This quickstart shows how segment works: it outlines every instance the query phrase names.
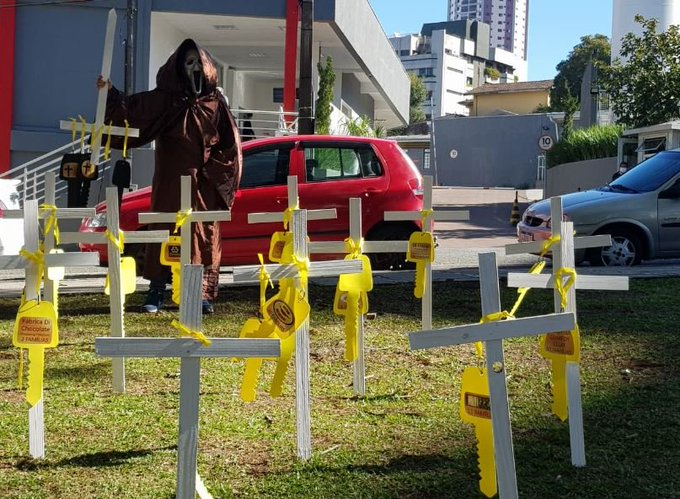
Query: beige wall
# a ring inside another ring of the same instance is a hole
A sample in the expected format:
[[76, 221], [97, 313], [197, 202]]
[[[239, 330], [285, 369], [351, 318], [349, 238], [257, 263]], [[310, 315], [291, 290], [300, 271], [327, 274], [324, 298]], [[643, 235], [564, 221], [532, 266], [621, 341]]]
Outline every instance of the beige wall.
[[483, 116], [492, 114], [500, 109], [512, 112], [518, 114], [529, 114], [534, 112], [539, 105], [547, 106], [549, 103], [549, 92], [545, 91], [535, 92], [508, 93], [502, 94], [484, 94], [474, 95], [474, 100], [471, 115], [476, 116]]
[[601, 186], [610, 182], [614, 173], [617, 168], [617, 158], [613, 157], [577, 162], [567, 163], [548, 169], [546, 175], [545, 198], [573, 192], [586, 190]]

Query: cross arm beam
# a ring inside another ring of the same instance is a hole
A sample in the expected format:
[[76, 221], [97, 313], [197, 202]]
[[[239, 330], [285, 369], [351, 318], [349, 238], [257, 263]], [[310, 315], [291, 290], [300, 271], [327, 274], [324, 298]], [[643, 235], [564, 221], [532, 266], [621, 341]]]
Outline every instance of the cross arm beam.
[[[603, 234], [602, 235], [575, 237], [574, 240], [574, 248], [579, 249], [610, 246], [612, 244], [610, 234]], [[533, 241], [535, 242], [513, 244], [505, 246], [505, 254], [508, 255], [531, 253], [539, 254], [543, 249], [545, 242], [543, 241]]]
[[[446, 211], [434, 212], [429, 217], [430, 220], [439, 221], [465, 221], [469, 220], [469, 210], [460, 210], [458, 211]], [[393, 211], [389, 212], [385, 212], [384, 220], [389, 221], [420, 220], [422, 215], [421, 212], [413, 211]]]
[[144, 357], [173, 358], [228, 357], [248, 358], [253, 357], [280, 357], [280, 340], [264, 339], [212, 338], [211, 346], [204, 346], [196, 340], [181, 338], [128, 338], [100, 337], [95, 339], [95, 350], [97, 355], [108, 357]]
[[574, 313], [561, 313], [511, 320], [506, 320], [470, 325], [465, 325], [449, 328], [409, 333], [409, 341], [411, 349], [416, 350], [465, 344], [480, 341], [489, 341], [554, 332], [569, 331], [573, 330], [575, 323]]
[[[575, 278], [575, 289], [604, 290], [629, 290], [629, 282], [628, 277], [622, 276], [606, 276], [584, 275], [580, 274]], [[508, 273], [508, 287], [519, 288], [554, 288], [554, 276], [549, 274], [538, 274]]]
[[[260, 223], [283, 222], [283, 213], [248, 213], [248, 223]], [[307, 210], [307, 220], [325, 220], [337, 218], [337, 213], [335, 208], [330, 209]]]
[[[362, 272], [362, 262], [358, 260], [330, 260], [311, 263], [308, 276], [312, 277], [335, 276], [339, 274], [349, 274]], [[296, 265], [290, 265], [269, 264], [264, 267], [272, 280], [279, 280], [285, 278], [293, 278], [298, 277], [299, 268]], [[261, 265], [251, 266], [235, 267], [233, 271], [233, 276], [234, 282], [246, 282], [259, 280]]]
[[[107, 237], [105, 233], [97, 232], [66, 232], [60, 234], [60, 243], [65, 244], [83, 243], [86, 244], [103, 244], [107, 242]], [[169, 231], [165, 230], [160, 230], [156, 231], [146, 231], [124, 232], [124, 243], [152, 243], [163, 242], [167, 240], [169, 236]]]
[[[191, 222], [229, 221], [231, 221], [231, 213], [228, 211], [192, 211], [190, 215]], [[149, 223], [175, 223], [177, 219], [176, 214], [172, 213], [147, 212], [149, 213], [139, 213], [139, 222], [144, 224]]]
[[[399, 253], [406, 252], [408, 248], [408, 241], [402, 241], [396, 240], [394, 241], [364, 241], [362, 245], [362, 253]], [[333, 253], [340, 254], [346, 252], [345, 242], [336, 241], [311, 241], [309, 247], [311, 253], [318, 253], [322, 254]]]

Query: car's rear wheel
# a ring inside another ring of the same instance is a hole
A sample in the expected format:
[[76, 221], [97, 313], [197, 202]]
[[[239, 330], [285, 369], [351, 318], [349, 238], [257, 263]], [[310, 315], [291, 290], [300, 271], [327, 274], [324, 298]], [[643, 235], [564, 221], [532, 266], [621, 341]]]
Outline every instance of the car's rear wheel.
[[[415, 269], [415, 263], [406, 261], [406, 253], [370, 253], [369, 256], [373, 270], [408, 270]], [[388, 225], [382, 225], [370, 233], [367, 237], [368, 240], [377, 241], [390, 241], [401, 240], [408, 241], [412, 233], [418, 229], [415, 225], [405, 224], [390, 224]]]
[[612, 242], [611, 246], [594, 249], [590, 260], [592, 265], [617, 266], [631, 266], [639, 264], [642, 259], [643, 246], [639, 237], [633, 232], [626, 230], [616, 230], [611, 233]]

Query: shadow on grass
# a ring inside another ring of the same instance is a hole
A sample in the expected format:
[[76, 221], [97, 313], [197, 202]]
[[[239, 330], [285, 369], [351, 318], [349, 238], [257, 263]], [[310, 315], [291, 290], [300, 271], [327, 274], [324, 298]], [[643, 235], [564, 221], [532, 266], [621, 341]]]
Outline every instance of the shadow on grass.
[[126, 465], [130, 460], [142, 458], [152, 455], [154, 452], [176, 450], [178, 446], [174, 445], [161, 448], [151, 449], [120, 451], [114, 451], [114, 450], [81, 455], [53, 462], [44, 461], [39, 461], [28, 458], [21, 459], [17, 464], [17, 469], [24, 471], [30, 471], [39, 469], [65, 467], [81, 467], [88, 468], [122, 466]]
[[111, 369], [111, 363], [103, 362], [93, 364], [89, 363], [84, 365], [61, 367], [47, 367], [45, 370], [45, 376], [49, 379], [65, 379], [77, 381], [83, 379], [89, 380], [107, 375]]

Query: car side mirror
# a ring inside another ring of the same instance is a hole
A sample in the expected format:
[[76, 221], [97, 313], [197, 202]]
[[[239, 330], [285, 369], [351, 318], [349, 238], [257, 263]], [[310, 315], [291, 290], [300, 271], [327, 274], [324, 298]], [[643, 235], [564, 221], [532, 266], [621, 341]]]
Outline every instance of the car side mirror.
[[680, 178], [674, 184], [667, 189], [663, 191], [659, 194], [659, 199], [676, 199], [680, 198]]

